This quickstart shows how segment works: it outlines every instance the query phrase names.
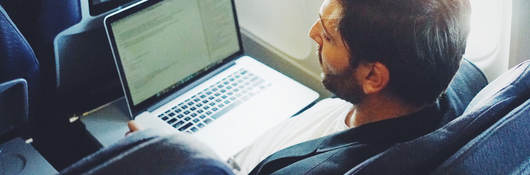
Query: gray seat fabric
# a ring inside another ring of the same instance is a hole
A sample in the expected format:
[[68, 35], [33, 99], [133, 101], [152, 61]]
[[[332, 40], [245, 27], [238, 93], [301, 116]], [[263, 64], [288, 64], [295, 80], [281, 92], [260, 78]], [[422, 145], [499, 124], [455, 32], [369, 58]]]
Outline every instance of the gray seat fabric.
[[457, 174], [473, 175], [504, 174], [525, 175], [530, 174], [530, 101], [528, 99], [525, 103], [512, 111], [491, 127], [467, 144], [435, 170], [433, 174], [437, 175], [444, 174], [459, 175]]
[[464, 114], [443, 127], [427, 135], [408, 142], [397, 144], [385, 151], [367, 160], [351, 169], [347, 174], [425, 174], [429, 173], [441, 164], [472, 139], [488, 128], [500, 119], [529, 98], [530, 94], [530, 61], [526, 61], [505, 73], [495, 80], [482, 90], [475, 96], [466, 109]]
[[153, 130], [147, 130], [132, 134], [123, 139], [116, 144], [103, 149], [79, 161], [60, 173], [66, 175], [70, 174], [75, 175], [79, 174], [100, 175], [117, 175], [121, 174], [128, 175], [143, 175], [147, 174], [152, 175], [187, 174], [233, 174], [231, 170], [225, 163], [221, 162], [213, 152], [202, 144], [194, 139], [189, 135], [176, 133], [172, 134], [168, 134]]

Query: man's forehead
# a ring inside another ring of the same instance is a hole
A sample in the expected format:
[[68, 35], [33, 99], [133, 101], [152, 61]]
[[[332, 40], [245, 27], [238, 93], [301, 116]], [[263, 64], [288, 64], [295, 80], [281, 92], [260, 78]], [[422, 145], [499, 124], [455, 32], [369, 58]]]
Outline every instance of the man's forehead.
[[341, 6], [338, 2], [337, 0], [325, 0], [321, 6], [319, 13], [323, 19], [340, 19], [342, 16], [342, 11]]
[[335, 0], [325, 0], [322, 5], [320, 9], [320, 17], [323, 23], [324, 23], [331, 28], [336, 28], [337, 24], [338, 26], [339, 21], [342, 17], [342, 10], [340, 4]]

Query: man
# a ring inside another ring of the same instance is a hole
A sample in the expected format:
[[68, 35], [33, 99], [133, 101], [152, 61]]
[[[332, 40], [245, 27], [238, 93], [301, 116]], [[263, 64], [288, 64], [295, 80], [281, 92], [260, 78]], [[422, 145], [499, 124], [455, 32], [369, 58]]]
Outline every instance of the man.
[[[235, 158], [244, 173], [255, 162], [262, 161], [252, 170], [251, 174], [304, 174], [308, 173], [325, 174], [342, 174], [363, 161], [396, 143], [411, 140], [434, 130], [440, 121], [441, 113], [436, 110], [433, 104], [439, 95], [445, 90], [458, 68], [465, 49], [469, 26], [470, 6], [468, 0], [325, 0], [320, 9], [320, 17], [312, 27], [309, 35], [318, 44], [319, 58], [324, 74], [323, 84], [340, 98], [350, 102], [353, 106], [336, 99], [332, 99], [322, 102], [303, 114], [283, 123], [267, 134]], [[275, 153], [261, 161], [264, 155]], [[270, 147], [274, 148], [267, 152], [262, 151]], [[327, 107], [326, 115], [320, 115]], [[341, 129], [340, 123], [346, 126]], [[300, 143], [313, 138], [317, 139]]]
[[317, 43], [319, 58], [324, 74], [323, 85], [342, 99], [326, 99], [300, 115], [282, 123], [261, 137], [252, 145], [234, 157], [233, 166], [242, 173], [261, 174], [277, 173], [282, 174], [342, 174], [368, 158], [383, 151], [394, 144], [411, 140], [431, 132], [438, 126], [441, 116], [433, 104], [448, 85], [458, 68], [465, 49], [469, 26], [470, 6], [467, 0], [324, 0], [320, 10], [320, 17], [312, 27], [309, 35]]

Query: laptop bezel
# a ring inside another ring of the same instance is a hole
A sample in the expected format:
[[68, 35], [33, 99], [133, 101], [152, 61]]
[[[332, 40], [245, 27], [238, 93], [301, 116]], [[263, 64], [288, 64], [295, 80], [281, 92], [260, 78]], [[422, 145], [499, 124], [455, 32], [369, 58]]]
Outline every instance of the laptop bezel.
[[230, 0], [234, 17], [236, 31], [238, 39], [239, 51], [236, 52], [215, 65], [204, 71], [199, 73], [192, 78], [176, 86], [159, 96], [155, 95], [147, 99], [136, 105], [134, 105], [123, 67], [120, 56], [116, 49], [117, 47], [115, 40], [114, 34], [112, 30], [111, 23], [121, 19], [127, 16], [165, 0], [144, 0], [133, 4], [123, 9], [108, 15], [104, 19], [104, 25], [117, 69], [118, 73], [130, 114], [132, 119], [139, 114], [149, 109], [149, 107], [154, 105], [163, 100], [170, 97], [172, 94], [198, 80], [202, 77], [206, 75], [244, 55], [244, 51], [241, 38], [240, 29], [235, 6], [234, 0]]

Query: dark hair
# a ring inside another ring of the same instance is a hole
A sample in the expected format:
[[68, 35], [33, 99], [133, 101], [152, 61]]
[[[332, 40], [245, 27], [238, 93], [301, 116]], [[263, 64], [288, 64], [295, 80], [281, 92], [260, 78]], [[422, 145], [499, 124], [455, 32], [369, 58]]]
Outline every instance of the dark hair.
[[458, 68], [466, 47], [466, 42], [469, 31], [470, 5], [468, 0], [338, 0], [343, 7], [342, 18], [339, 24], [339, 30], [350, 52], [350, 65], [355, 68], [361, 62], [380, 62], [387, 66], [390, 72], [390, 82], [385, 90], [395, 96], [411, 104], [420, 105], [434, 102], [447, 87]]

